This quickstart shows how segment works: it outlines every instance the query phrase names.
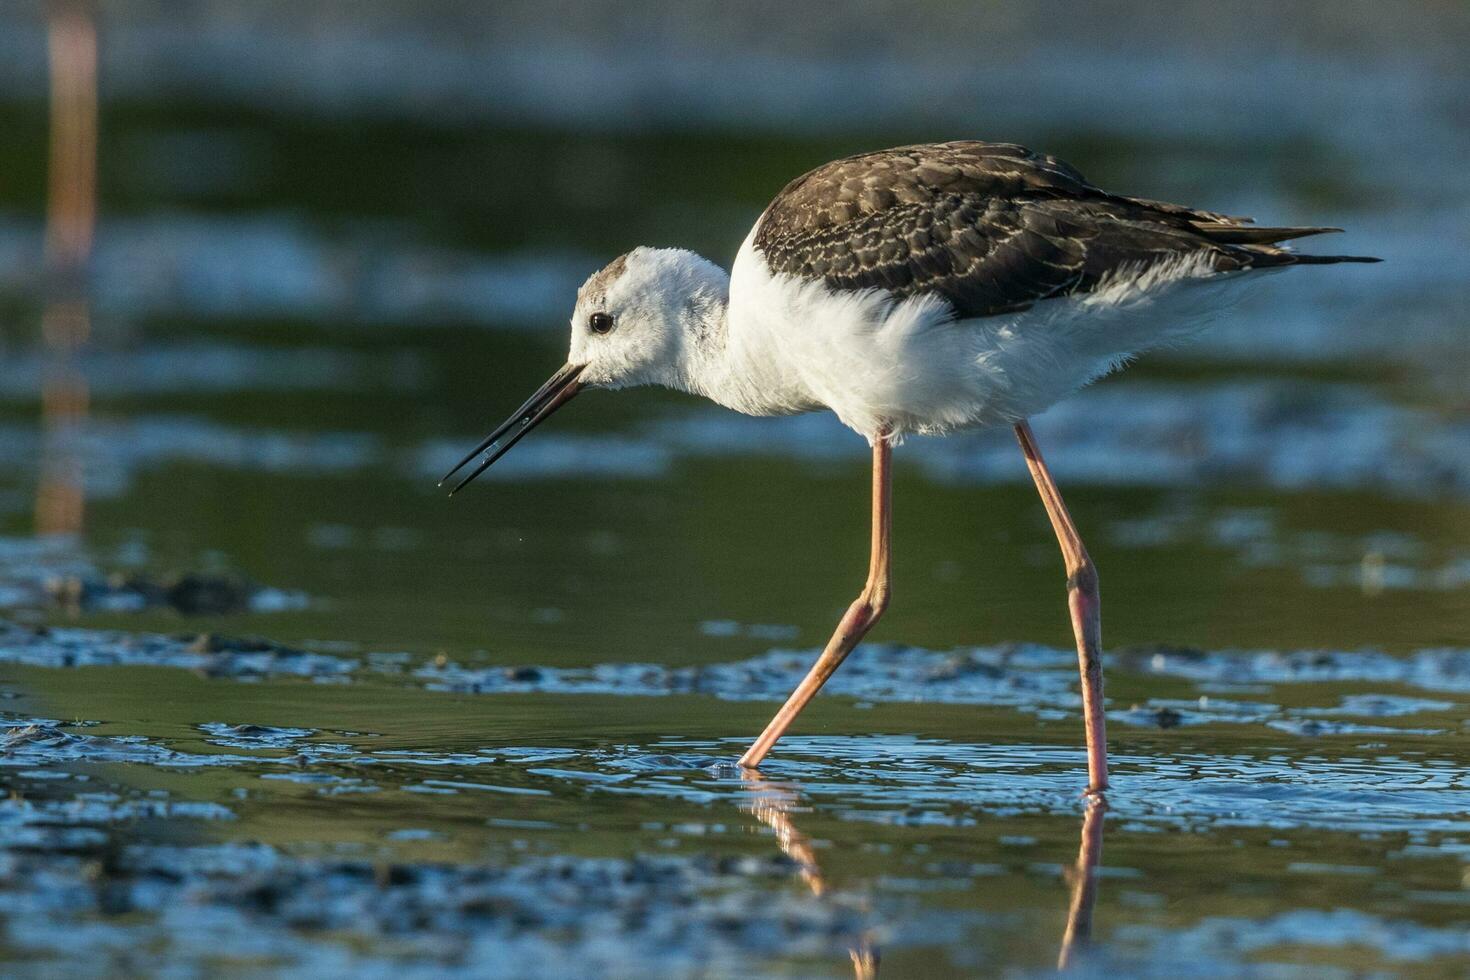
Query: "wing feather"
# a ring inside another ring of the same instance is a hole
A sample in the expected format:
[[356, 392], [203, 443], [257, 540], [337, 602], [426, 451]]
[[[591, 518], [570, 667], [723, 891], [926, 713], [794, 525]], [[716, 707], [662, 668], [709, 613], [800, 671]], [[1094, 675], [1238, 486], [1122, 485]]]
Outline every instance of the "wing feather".
[[1161, 202], [1117, 196], [1098, 189], [1067, 163], [1014, 144], [967, 141], [902, 147], [836, 160], [795, 179], [772, 201], [757, 226], [754, 244], [775, 273], [822, 280], [835, 289], [884, 289], [900, 297], [934, 292], [948, 300], [961, 317], [987, 316], [1024, 309], [1046, 298], [1093, 290], [1113, 272], [1196, 253], [1219, 273], [1313, 260], [1277, 247], [1280, 241], [1335, 229], [1255, 227], [1248, 219]]

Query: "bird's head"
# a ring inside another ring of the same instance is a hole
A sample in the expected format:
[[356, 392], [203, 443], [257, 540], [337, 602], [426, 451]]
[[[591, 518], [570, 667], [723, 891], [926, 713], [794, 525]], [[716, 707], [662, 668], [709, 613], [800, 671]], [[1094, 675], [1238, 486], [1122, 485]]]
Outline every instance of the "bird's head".
[[729, 279], [724, 271], [696, 254], [685, 250], [640, 247], [619, 257], [590, 277], [579, 290], [571, 321], [569, 364], [582, 365], [581, 382], [585, 385], [614, 388], [653, 384], [677, 386], [688, 346], [699, 342], [700, 332], [725, 305]]
[[458, 490], [507, 452], [522, 437], [585, 387], [620, 388], [654, 383], [684, 389], [691, 388], [691, 366], [700, 348], [714, 340], [706, 335], [723, 317], [730, 282], [724, 270], [696, 254], [685, 250], [640, 247], [620, 256], [589, 278], [579, 290], [571, 320], [571, 338], [568, 362], [446, 476], [446, 480], [486, 450], [493, 450], [450, 493]]

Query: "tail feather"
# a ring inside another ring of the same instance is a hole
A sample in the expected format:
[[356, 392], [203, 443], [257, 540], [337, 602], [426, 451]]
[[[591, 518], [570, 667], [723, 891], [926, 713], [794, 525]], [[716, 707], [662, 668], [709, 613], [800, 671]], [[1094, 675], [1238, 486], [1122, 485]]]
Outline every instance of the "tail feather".
[[1379, 257], [1352, 255], [1321, 255], [1294, 253], [1286, 253], [1292, 256], [1293, 264], [1326, 264], [1349, 263], [1376, 263], [1384, 261]]
[[1340, 228], [1331, 227], [1299, 226], [1265, 227], [1222, 222], [1192, 222], [1198, 231], [1216, 243], [1241, 245], [1260, 244], [1269, 244], [1321, 234], [1341, 232]]
[[1321, 226], [1290, 226], [1268, 227], [1240, 224], [1230, 221], [1213, 221], [1197, 220], [1192, 223], [1197, 230], [1212, 242], [1237, 253], [1244, 252], [1250, 256], [1249, 265], [1258, 268], [1300, 264], [1317, 265], [1351, 262], [1372, 263], [1381, 261], [1378, 257], [1349, 255], [1317, 255], [1298, 253], [1279, 243], [1321, 234], [1340, 232], [1340, 228]]

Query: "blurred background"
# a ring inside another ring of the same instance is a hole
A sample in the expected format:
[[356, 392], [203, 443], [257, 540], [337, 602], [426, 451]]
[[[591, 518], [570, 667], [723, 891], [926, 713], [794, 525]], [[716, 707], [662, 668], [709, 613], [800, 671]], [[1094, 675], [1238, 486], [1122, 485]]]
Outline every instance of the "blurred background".
[[[735, 810], [710, 810], [705, 788], [675, 803], [589, 802], [584, 781], [525, 791], [548, 794], [532, 823], [487, 826], [482, 798], [411, 795], [443, 755], [534, 744], [642, 746], [675, 732], [724, 740], [755, 732], [771, 707], [703, 699], [478, 700], [401, 681], [422, 666], [650, 664], [679, 669], [822, 644], [867, 563], [867, 446], [827, 416], [750, 420], [668, 391], [589, 393], [453, 501], [435, 479], [564, 359], [569, 315], [581, 281], [637, 244], [690, 247], [727, 266], [763, 206], [790, 178], [841, 154], [956, 137], [1020, 142], [1069, 160], [1093, 182], [1273, 223], [1342, 226], [1305, 249], [1383, 256], [1379, 265], [1294, 270], [1265, 280], [1196, 344], [1152, 354], [1034, 422], [1101, 573], [1108, 649], [1384, 651], [1390, 658], [1465, 646], [1470, 613], [1470, 4], [13, 0], [0, 6], [0, 614], [30, 627], [247, 635], [372, 665], [363, 687], [204, 683], [182, 672], [13, 670], [5, 695], [56, 718], [102, 719], [94, 734], [171, 740], [191, 753], [225, 722], [332, 730], [423, 755], [338, 779], [382, 784], [359, 804], [238, 769], [184, 779], [134, 766], [118, 784], [159, 788], [227, 809], [233, 834], [285, 847], [355, 845], [474, 860], [562, 846], [555, 828], [592, 827], [576, 847], [602, 853], [679, 849], [659, 806], [722, 845]], [[1194, 948], [1177, 931], [1224, 912], [1262, 917], [1278, 907], [1362, 906], [1426, 929], [1378, 954], [1446, 950], [1463, 958], [1463, 847], [1446, 843], [1432, 875], [1374, 890], [1270, 846], [1357, 850], [1357, 866], [1398, 867], [1363, 840], [1404, 831], [1393, 819], [1332, 837], [1338, 816], [1363, 796], [1362, 772], [1333, 784], [1318, 743], [1240, 725], [1197, 729], [1224, 753], [1173, 770], [1174, 736], [1115, 726], [1123, 771], [1176, 772], [1223, 765], [1234, 786], [1311, 771], [1322, 796], [1261, 798], [1302, 809], [1289, 821], [1169, 840], [1155, 832], [1216, 825], [1190, 783], [1110, 843], [1115, 861], [1143, 869], [1106, 916], [1155, 949]], [[874, 638], [936, 651], [1012, 641], [1067, 648], [1061, 560], [1018, 450], [1007, 431], [911, 441], [897, 453], [895, 603]], [[938, 905], [971, 907], [916, 871], [921, 848], [970, 863], [992, 847], [1068, 863], [1076, 842], [1074, 752], [1080, 732], [1057, 708], [856, 711], [849, 701], [814, 708], [812, 729], [1059, 746], [1041, 804], [1027, 777], [936, 803], [912, 786], [961, 786], [954, 774], [830, 773], [815, 821], [841, 877], [868, 882], [878, 866], [937, 889]], [[1050, 873], [1012, 861], [1005, 889], [975, 886], [986, 915], [1023, 915], [1024, 926], [915, 935], [938, 951], [920, 963], [954, 968], [977, 948], [1029, 969], [1048, 962], [1065, 904]], [[1119, 710], [1142, 700], [1144, 730], [1209, 697], [1124, 673], [1109, 688]], [[1452, 712], [1392, 743], [1397, 759], [1464, 758], [1431, 735], [1464, 730], [1463, 704], [1418, 701], [1407, 712]], [[1465, 836], [1461, 795], [1385, 801], [1386, 813], [1439, 813], [1433, 832]], [[1209, 883], [1236, 872], [1241, 838], [1276, 863], [1220, 899]], [[1273, 934], [1279, 942], [1350, 943], [1359, 921]], [[1382, 674], [1275, 700], [1333, 704]], [[822, 756], [891, 759], [895, 747], [820, 746]], [[29, 646], [0, 642], [0, 661], [36, 663]], [[897, 816], [874, 817], [853, 800], [896, 799]], [[920, 901], [895, 885], [886, 896], [912, 912]]]

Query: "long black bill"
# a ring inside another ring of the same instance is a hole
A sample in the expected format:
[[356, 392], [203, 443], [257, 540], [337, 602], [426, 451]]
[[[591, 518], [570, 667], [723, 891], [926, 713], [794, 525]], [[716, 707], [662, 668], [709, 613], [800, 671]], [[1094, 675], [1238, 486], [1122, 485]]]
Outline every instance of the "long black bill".
[[450, 495], [456, 493], [509, 451], [516, 443], [578, 393], [581, 388], [578, 379], [585, 366], [568, 363], [561, 368], [508, 418], [447, 473], [438, 483], [441, 487], [456, 473], [485, 451], [495, 447], [478, 466], [450, 490]]

